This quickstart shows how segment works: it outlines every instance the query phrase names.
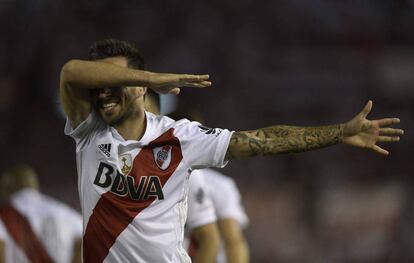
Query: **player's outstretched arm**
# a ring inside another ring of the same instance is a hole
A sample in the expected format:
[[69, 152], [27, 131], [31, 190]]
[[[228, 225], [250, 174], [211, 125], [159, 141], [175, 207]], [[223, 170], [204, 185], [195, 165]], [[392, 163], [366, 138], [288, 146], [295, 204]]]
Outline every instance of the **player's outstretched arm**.
[[83, 121], [87, 117], [91, 110], [90, 93], [87, 89], [93, 89], [110, 87], [131, 86], [129, 87], [142, 86], [148, 87], [158, 92], [178, 94], [180, 87], [191, 87], [202, 88], [211, 86], [208, 75], [170, 74], [172, 73], [157, 73], [129, 68], [114, 64], [102, 61], [69, 60], [61, 69], [60, 82], [60, 94], [63, 107], [73, 126], [75, 127]]
[[236, 159], [259, 155], [267, 155], [302, 152], [321, 148], [340, 143], [348, 144], [357, 147], [369, 149], [381, 154], [388, 155], [388, 151], [378, 146], [377, 142], [394, 142], [399, 141], [401, 135], [404, 133], [402, 129], [398, 129], [387, 127], [400, 122], [399, 118], [387, 118], [375, 120], [368, 120], [366, 118], [372, 108], [372, 101], [369, 101], [361, 112], [351, 120], [343, 124], [315, 127], [300, 127], [280, 125], [249, 131], [245, 131], [235, 132], [232, 137], [226, 155], [226, 159]]

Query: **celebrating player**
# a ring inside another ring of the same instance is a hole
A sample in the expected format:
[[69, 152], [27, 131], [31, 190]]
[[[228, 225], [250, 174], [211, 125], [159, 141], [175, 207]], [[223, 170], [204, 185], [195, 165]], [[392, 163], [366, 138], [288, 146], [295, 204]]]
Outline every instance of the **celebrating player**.
[[[80, 214], [64, 204], [45, 195], [39, 192], [37, 176], [31, 167], [24, 165], [19, 165], [6, 170], [1, 176], [1, 192], [4, 198], [7, 202], [0, 207], [0, 238], [3, 248], [0, 247], [0, 262], [7, 262], [11, 263], [18, 262], [56, 262], [60, 263], [81, 262], [81, 252], [82, 220]], [[5, 261], [1, 261], [2, 256]]]
[[179, 93], [179, 87], [209, 87], [208, 75], [186, 75], [145, 72], [143, 60], [134, 47], [127, 43], [115, 40], [104, 40], [94, 44], [90, 51], [92, 61], [72, 60], [66, 63], [61, 70], [60, 89], [61, 100], [68, 118], [64, 132], [75, 140], [80, 196], [84, 222], [83, 257], [85, 262], [189, 262], [188, 255], [182, 247], [183, 229], [186, 216], [186, 198], [187, 178], [191, 170], [210, 166], [223, 167], [229, 159], [263, 155], [298, 152], [316, 149], [340, 143], [371, 149], [381, 154], [389, 154], [376, 143], [398, 141], [403, 130], [383, 127], [398, 123], [400, 119], [392, 118], [371, 121], [366, 119], [373, 102], [368, 102], [363, 111], [350, 121], [343, 124], [315, 127], [274, 126], [257, 130], [234, 132], [224, 129], [205, 129], [196, 123], [183, 120], [176, 122], [169, 118], [144, 112], [144, 96], [147, 86], [159, 92]]

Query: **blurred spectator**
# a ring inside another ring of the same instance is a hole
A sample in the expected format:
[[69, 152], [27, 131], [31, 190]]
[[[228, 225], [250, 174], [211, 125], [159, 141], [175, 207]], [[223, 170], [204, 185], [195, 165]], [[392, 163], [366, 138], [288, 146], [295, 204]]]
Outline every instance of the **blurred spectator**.
[[72, 209], [60, 202], [40, 193], [37, 176], [33, 169], [26, 165], [18, 165], [5, 170], [1, 176], [0, 184], [1, 192], [4, 202], [0, 207], [0, 240], [2, 240], [4, 247], [4, 254], [5, 262], [15, 263], [36, 262], [80, 262], [80, 254], [82, 231], [82, 220], [80, 215]]

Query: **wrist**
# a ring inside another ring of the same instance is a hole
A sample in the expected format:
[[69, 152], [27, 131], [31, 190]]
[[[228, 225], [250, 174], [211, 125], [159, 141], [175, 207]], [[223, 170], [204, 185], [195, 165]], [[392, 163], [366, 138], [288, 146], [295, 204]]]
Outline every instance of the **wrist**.
[[339, 141], [340, 143], [344, 143], [346, 135], [346, 125], [348, 124], [344, 123], [341, 123], [343, 124], [339, 124]]

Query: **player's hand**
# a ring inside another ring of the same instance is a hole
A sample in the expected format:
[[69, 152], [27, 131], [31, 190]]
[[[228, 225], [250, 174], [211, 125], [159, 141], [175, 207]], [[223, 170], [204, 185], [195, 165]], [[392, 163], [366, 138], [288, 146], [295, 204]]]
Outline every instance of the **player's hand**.
[[165, 94], [167, 93], [174, 94], [178, 94], [180, 91], [180, 87], [188, 87], [203, 88], [210, 87], [211, 83], [209, 80], [209, 75], [197, 75], [181, 74], [159, 73], [152, 73], [149, 78], [148, 87], [159, 93]]
[[391, 128], [389, 126], [400, 123], [400, 119], [396, 118], [387, 118], [375, 120], [370, 120], [366, 119], [372, 108], [372, 101], [370, 100], [361, 112], [348, 122], [344, 124], [343, 131], [343, 143], [358, 147], [370, 149], [380, 154], [387, 155], [390, 153], [376, 144], [379, 142], [396, 142], [400, 140], [400, 136], [405, 132], [401, 129]]

